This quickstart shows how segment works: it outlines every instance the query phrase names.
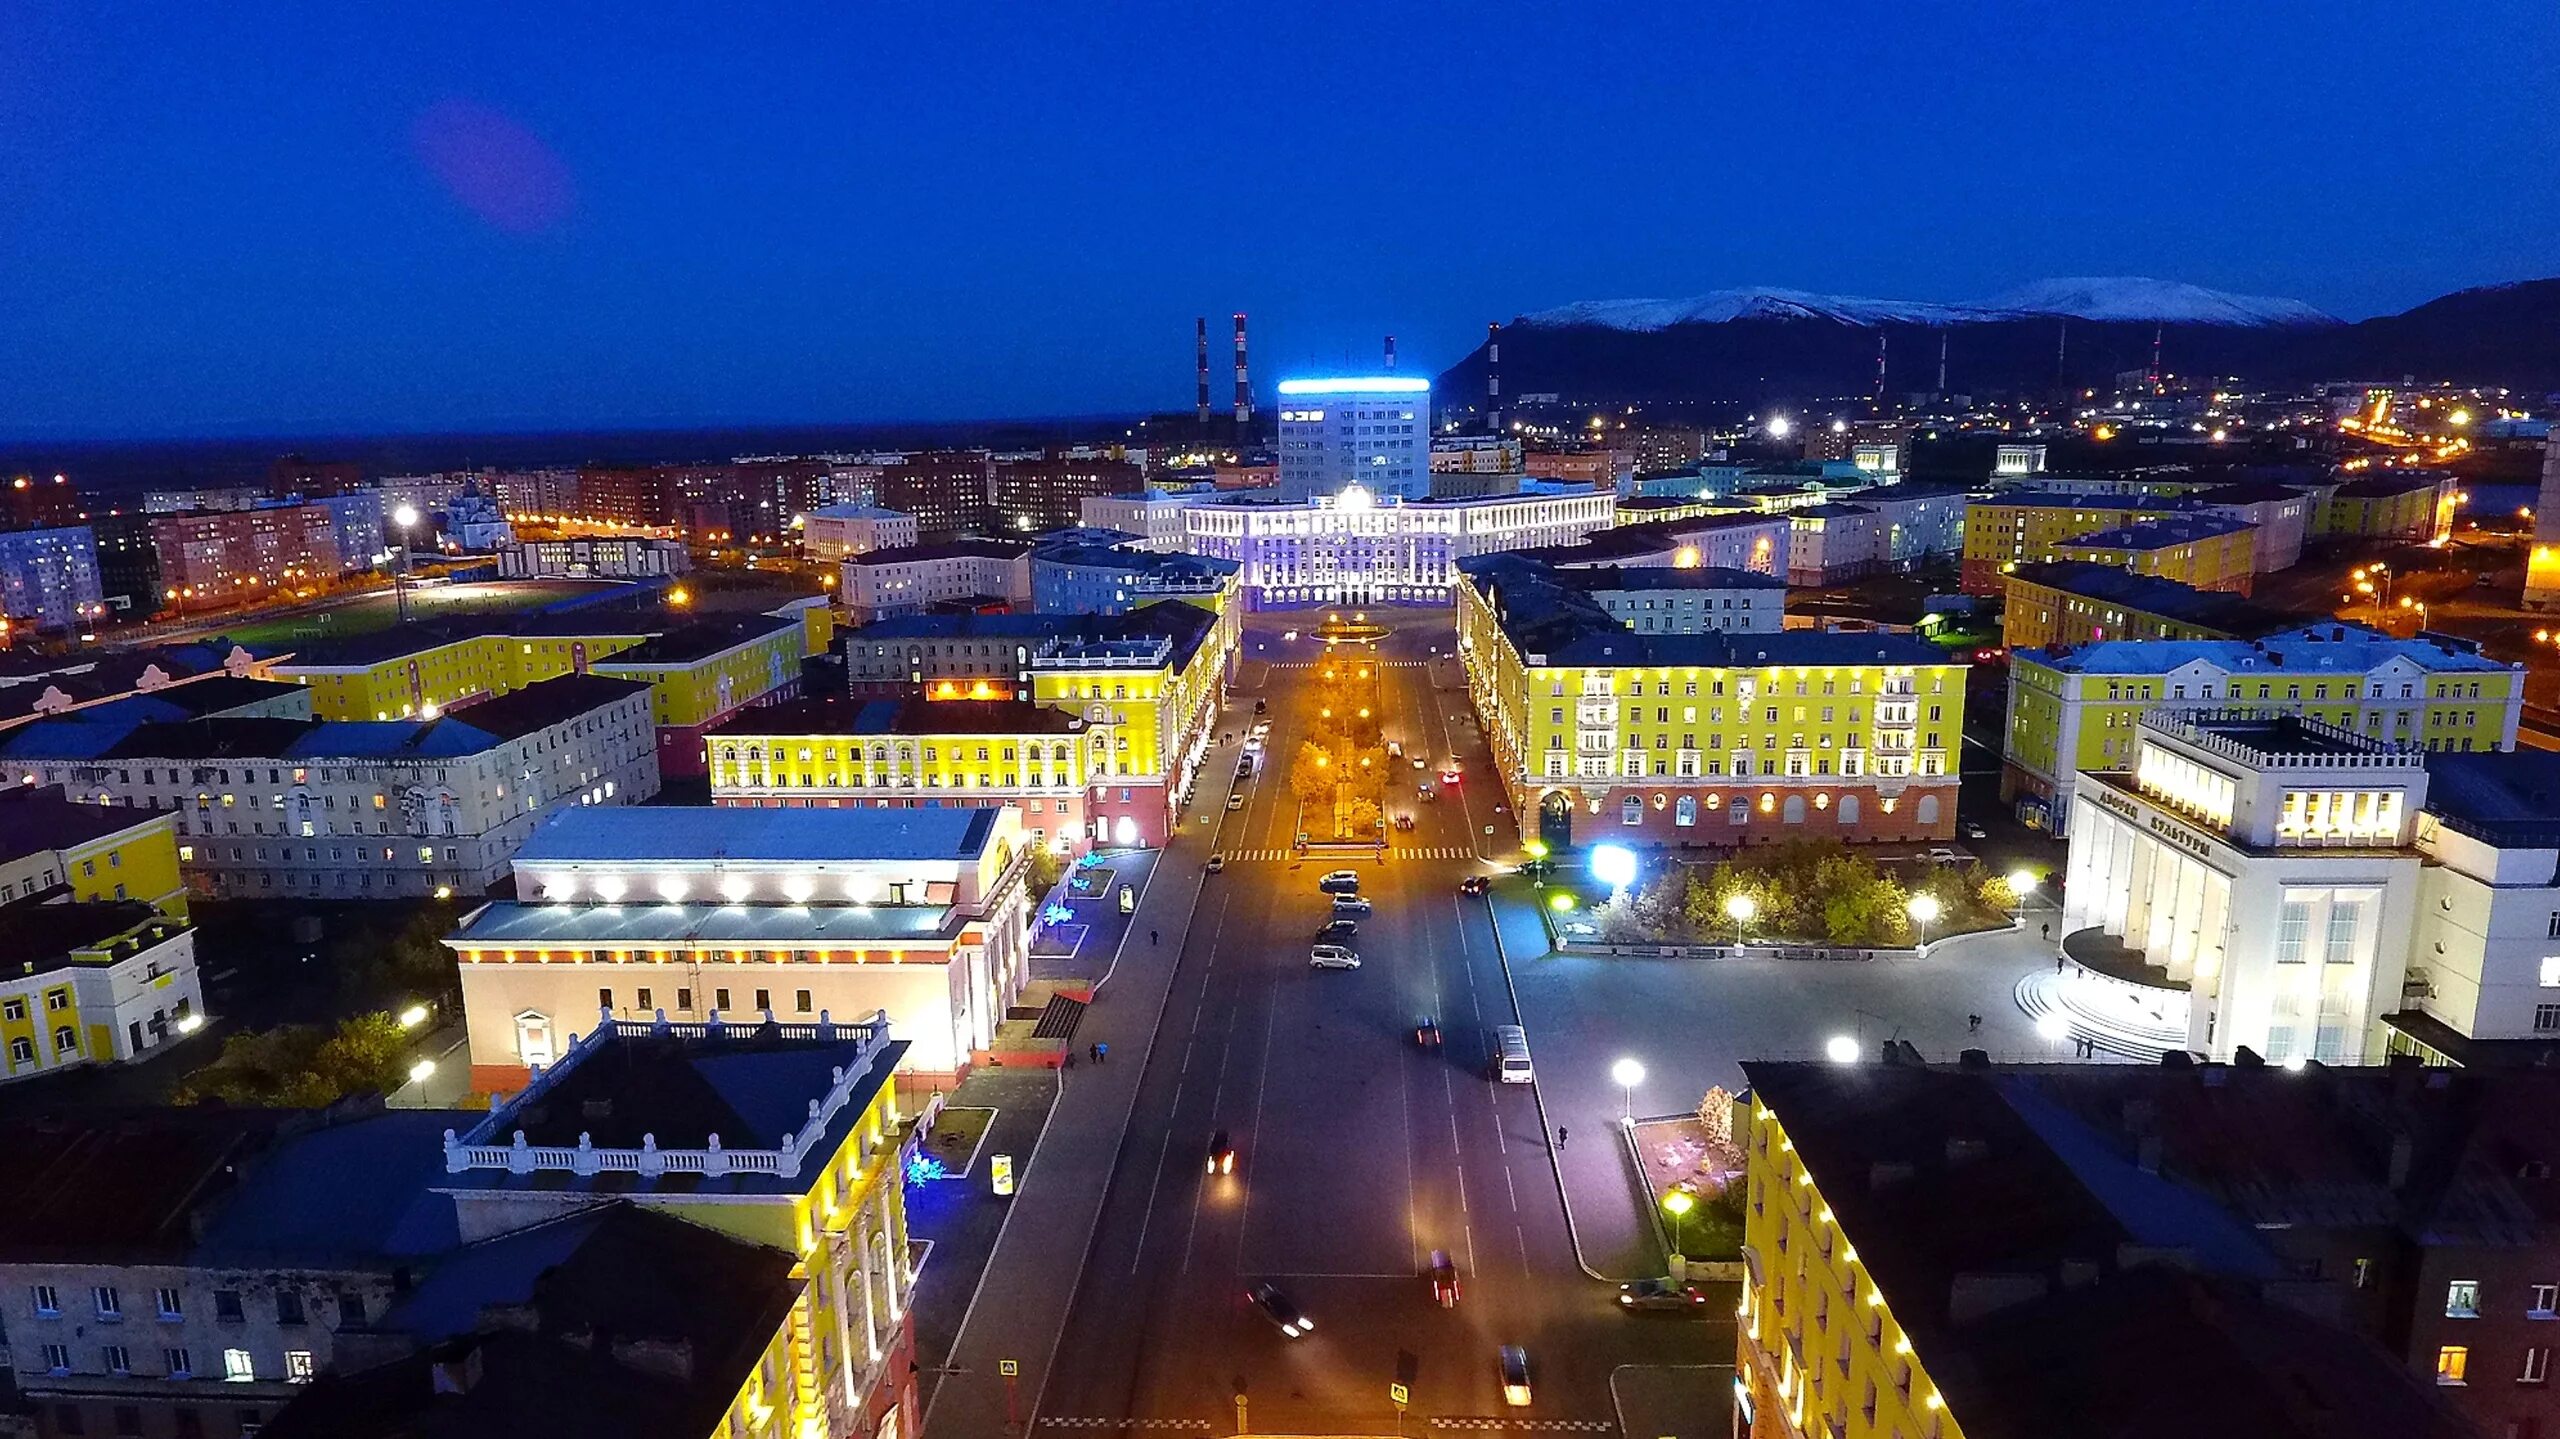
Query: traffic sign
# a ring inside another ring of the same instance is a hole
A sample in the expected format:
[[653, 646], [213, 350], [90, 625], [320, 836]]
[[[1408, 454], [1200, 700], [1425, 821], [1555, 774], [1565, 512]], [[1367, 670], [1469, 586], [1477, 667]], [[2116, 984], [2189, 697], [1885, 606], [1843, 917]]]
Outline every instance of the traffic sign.
[[1001, 1359], [999, 1363], [999, 1374], [1004, 1377], [1014, 1377], [1019, 1375], [1018, 1361], [1013, 1359]]
[[998, 1196], [1010, 1196], [1015, 1190], [1012, 1155], [998, 1154], [990, 1157], [990, 1176], [993, 1193]]
[[1402, 1383], [1390, 1383], [1390, 1395], [1392, 1403], [1400, 1409], [1406, 1407], [1409, 1402], [1409, 1391], [1408, 1386]]

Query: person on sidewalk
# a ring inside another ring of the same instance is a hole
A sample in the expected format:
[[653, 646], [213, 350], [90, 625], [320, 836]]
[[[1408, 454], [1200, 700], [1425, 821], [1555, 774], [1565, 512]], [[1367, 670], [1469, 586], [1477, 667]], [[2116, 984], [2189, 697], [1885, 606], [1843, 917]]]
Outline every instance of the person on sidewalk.
[[1149, 937], [1151, 946], [1158, 944], [1159, 940], [1159, 932], [1151, 928]]
[[1566, 1144], [1569, 1134], [1569, 1129], [1565, 1126], [1559, 1126], [1557, 1133], [1557, 1147], [1560, 1151]]
[[1977, 1013], [1969, 1015], [1968, 1022], [1969, 1033], [1979, 1033], [1981, 1025], [1983, 1021], [1982, 1016]]
[[1096, 1046], [1096, 1054], [1097, 1062], [1107, 1062], [1108, 1050], [1108, 1042], [1098, 1042]]

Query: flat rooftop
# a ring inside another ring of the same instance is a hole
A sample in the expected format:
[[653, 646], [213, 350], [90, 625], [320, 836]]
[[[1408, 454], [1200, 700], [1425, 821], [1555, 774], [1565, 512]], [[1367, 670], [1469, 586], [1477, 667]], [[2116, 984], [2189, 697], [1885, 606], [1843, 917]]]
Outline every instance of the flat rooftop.
[[514, 857], [516, 864], [726, 859], [749, 862], [859, 862], [885, 860], [973, 860], [986, 849], [998, 818], [995, 809], [815, 809], [702, 806], [581, 807], [564, 808], [530, 836]]
[[664, 904], [642, 896], [623, 904], [493, 902], [474, 912], [446, 941], [452, 947], [479, 949], [573, 949], [612, 946], [770, 950], [939, 943], [955, 933], [952, 908], [938, 904], [907, 905], [815, 903], [808, 905]]

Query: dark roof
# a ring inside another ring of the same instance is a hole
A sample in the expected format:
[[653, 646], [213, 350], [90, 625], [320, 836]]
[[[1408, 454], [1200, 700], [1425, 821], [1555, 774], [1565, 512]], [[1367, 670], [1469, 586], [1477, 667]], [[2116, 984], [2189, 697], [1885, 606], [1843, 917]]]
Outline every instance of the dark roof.
[[444, 1173], [442, 1134], [466, 1130], [482, 1116], [469, 1112], [401, 1108], [291, 1131], [243, 1171], [236, 1194], [204, 1223], [192, 1260], [199, 1264], [369, 1264], [442, 1252], [460, 1242], [452, 1199], [428, 1187]]
[[1786, 512], [1790, 518], [1814, 518], [1818, 519], [1845, 518], [1861, 515], [1874, 515], [1876, 511], [1864, 505], [1838, 502], [1827, 502], [1808, 506], [1798, 507]]
[[2344, 499], [2377, 498], [2389, 497], [2435, 487], [2445, 482], [2450, 477], [2440, 472], [2421, 470], [2404, 470], [2375, 474], [2339, 485], [2334, 497]]
[[801, 622], [794, 616], [756, 615], [732, 618], [713, 618], [689, 622], [635, 646], [593, 659], [591, 668], [680, 664], [698, 661], [737, 647], [787, 630], [798, 631]]
[[2088, 561], [2056, 561], [2018, 565], [2008, 578], [2140, 612], [2163, 616], [2195, 627], [2215, 630], [2234, 638], [2253, 639], [2299, 624], [2301, 618], [2224, 591], [2204, 591], [2164, 577], [2139, 575], [2118, 566]]
[[2204, 505], [2248, 505], [2272, 501], [2300, 500], [2305, 498], [2301, 491], [2277, 483], [2261, 481], [2243, 481], [2206, 490], [2191, 492], [2190, 497]]
[[61, 786], [17, 786], [0, 787], [0, 864], [43, 851], [74, 848], [100, 838], [149, 823], [158, 817], [155, 813], [122, 806], [107, 806], [72, 802]]
[[2371, 1222], [2361, 1196], [2393, 1196], [2355, 1109], [2400, 1081], [2384, 1072], [2050, 1065], [2011, 1069], [1753, 1062], [1744, 1065], [1754, 1098], [1773, 1111], [1956, 1420], [1976, 1439], [2072, 1434], [2245, 1433], [2313, 1439], [2468, 1433], [2467, 1427], [2376, 1344], [2313, 1318], [2267, 1238], [2294, 1218], [2356, 1230]]
[[185, 921], [162, 916], [154, 906], [140, 901], [49, 903], [32, 898], [0, 906], [0, 977], [50, 972], [68, 965], [72, 950], [93, 946], [157, 921], [157, 927], [138, 937], [136, 950], [152, 947], [189, 928]]
[[2212, 516], [2156, 520], [2084, 534], [2055, 542], [2055, 548], [2098, 548], [2140, 550], [2161, 549], [2255, 529], [2254, 525], [2242, 520]]
[[2518, 847], [2560, 847], [2560, 753], [2521, 746], [2513, 751], [2478, 752], [2428, 751], [2424, 757], [2429, 782], [2426, 811], [2459, 822], [2464, 831], [2490, 841]]
[[1610, 590], [1651, 591], [1655, 590], [1740, 589], [1785, 590], [1785, 580], [1757, 572], [1721, 566], [1608, 566], [1579, 567], [1550, 571], [1553, 582], [1587, 593]]
[[1073, 642], [1158, 637], [1172, 640], [1177, 665], [1185, 668], [1216, 624], [1217, 616], [1201, 607], [1170, 598], [1115, 615], [962, 612], [897, 616], [839, 633], [848, 649], [867, 643], [884, 644], [906, 639], [969, 639], [1010, 641], [1035, 645], [1045, 641]]
[[619, 602], [586, 605], [557, 613], [497, 614], [418, 622], [367, 634], [325, 641], [303, 648], [291, 662], [296, 666], [369, 666], [446, 645], [486, 637], [552, 638], [578, 636], [645, 636], [663, 633], [672, 623], [654, 603]]
[[495, 697], [479, 700], [450, 711], [427, 725], [465, 725], [502, 741], [518, 738], [634, 695], [647, 695], [649, 684], [591, 673], [573, 673], [541, 681]]
[[1465, 581], [1485, 593], [1512, 644], [1532, 664], [1556, 666], [1663, 666], [1746, 667], [1755, 665], [1884, 663], [1933, 666], [1962, 663], [1944, 649], [1911, 636], [1805, 630], [1747, 634], [1718, 631], [1700, 634], [1637, 633], [1591, 598], [1583, 586], [1528, 555], [1513, 553], [1470, 558], [1459, 565]]
[[879, 549], [845, 557], [845, 563], [868, 567], [961, 558], [1008, 560], [1021, 558], [1033, 549], [1033, 541], [996, 538], [963, 538], [949, 541]]
[[773, 1148], [808, 1122], [808, 1101], [823, 1097], [831, 1087], [830, 1069], [844, 1065], [852, 1044], [820, 1044], [801, 1040], [745, 1038], [718, 1042], [647, 1035], [617, 1037], [557, 1072], [553, 1084], [511, 1111], [510, 1125], [536, 1146], [575, 1145], [584, 1133], [599, 1147], [639, 1148], [645, 1135], [654, 1135], [661, 1148], [700, 1148], [715, 1134], [728, 1149]]
[[244, 1167], [285, 1125], [307, 1119], [301, 1110], [195, 1108], [79, 1111], [0, 1119], [0, 1200], [0, 1257], [15, 1263], [54, 1260], [103, 1263], [181, 1260], [192, 1246], [191, 1218], [230, 1191]]
[[536, 1433], [567, 1439], [695, 1439], [714, 1430], [780, 1330], [806, 1282], [792, 1278], [795, 1256], [636, 1206], [616, 1204], [494, 1239], [458, 1253], [385, 1320], [429, 1342], [421, 1352], [358, 1373], [324, 1378], [303, 1391], [263, 1430], [279, 1439], [474, 1439]]
[[1977, 503], [1994, 507], [2064, 508], [2139, 511], [2170, 513], [2193, 511], [2200, 507], [2190, 495], [2173, 497], [2135, 493], [2098, 493], [2037, 489], [2001, 490]]
[[712, 735], [870, 735], [891, 734], [1048, 735], [1078, 732], [1085, 727], [1081, 717], [1053, 707], [1009, 699], [928, 699], [921, 696], [856, 702], [838, 696], [819, 696], [743, 710], [707, 731]]

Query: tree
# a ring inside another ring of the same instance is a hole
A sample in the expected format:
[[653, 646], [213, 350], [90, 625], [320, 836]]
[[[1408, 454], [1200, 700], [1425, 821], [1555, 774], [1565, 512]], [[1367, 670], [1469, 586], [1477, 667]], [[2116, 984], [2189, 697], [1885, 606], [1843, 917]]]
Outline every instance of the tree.
[[1064, 856], [1044, 843], [1033, 847], [1028, 861], [1026, 882], [1036, 903], [1043, 901], [1056, 887], [1064, 875], [1066, 864]]
[[397, 1021], [389, 1013], [375, 1012], [346, 1019], [332, 1032], [317, 1026], [288, 1026], [233, 1035], [215, 1060], [180, 1083], [171, 1096], [174, 1103], [222, 1102], [236, 1105], [270, 1107], [320, 1107], [355, 1094], [392, 1092], [405, 1081], [405, 1047]]
[[1711, 1168], [1717, 1173], [1729, 1175], [1740, 1171], [1745, 1163], [1743, 1153], [1734, 1136], [1734, 1117], [1737, 1106], [1734, 1096], [1720, 1085], [1707, 1090], [1697, 1110], [1697, 1117], [1704, 1133], [1704, 1141]]
[[1311, 740], [1302, 743], [1292, 762], [1288, 777], [1291, 791], [1302, 805], [1311, 808], [1330, 804], [1335, 783], [1332, 758], [1322, 746]]

